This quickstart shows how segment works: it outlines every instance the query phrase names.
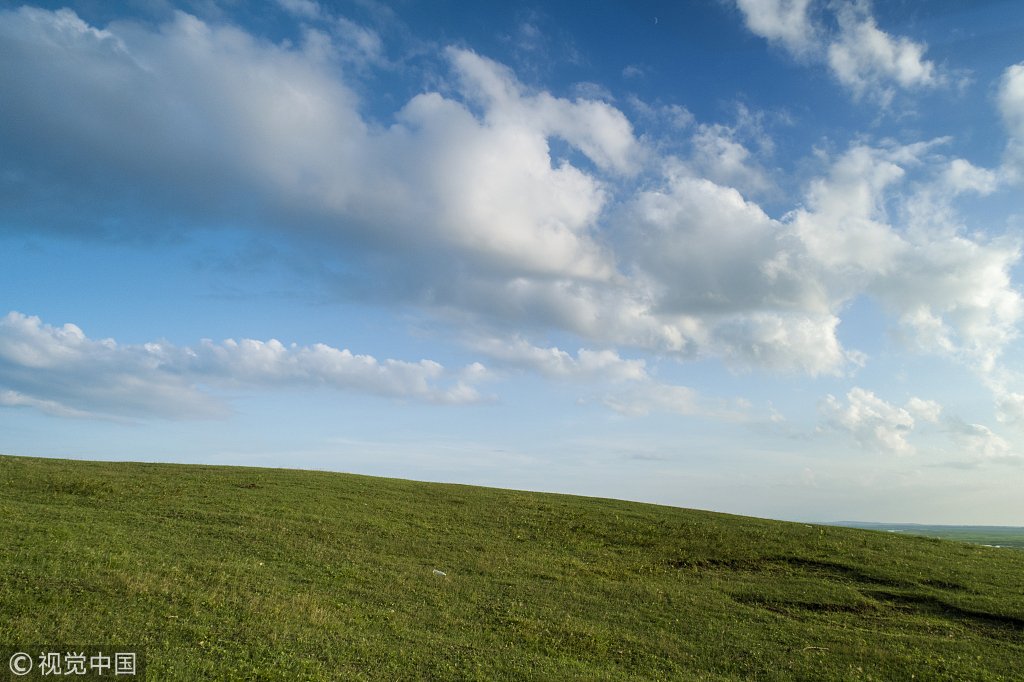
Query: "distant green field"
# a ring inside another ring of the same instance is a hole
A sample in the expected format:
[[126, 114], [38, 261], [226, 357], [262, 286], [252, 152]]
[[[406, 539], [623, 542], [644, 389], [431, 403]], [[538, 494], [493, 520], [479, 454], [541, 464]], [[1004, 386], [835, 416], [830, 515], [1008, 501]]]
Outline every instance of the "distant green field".
[[986, 526], [966, 526], [870, 523], [831, 523], [827, 525], [845, 526], [927, 537], [931, 537], [986, 546], [1024, 550], [1024, 528], [1018, 527]]
[[145, 649], [147, 680], [808, 680], [1024, 680], [1024, 552], [870, 530], [781, 522], [637, 503], [304, 471], [0, 457], [0, 645], [122, 643]]

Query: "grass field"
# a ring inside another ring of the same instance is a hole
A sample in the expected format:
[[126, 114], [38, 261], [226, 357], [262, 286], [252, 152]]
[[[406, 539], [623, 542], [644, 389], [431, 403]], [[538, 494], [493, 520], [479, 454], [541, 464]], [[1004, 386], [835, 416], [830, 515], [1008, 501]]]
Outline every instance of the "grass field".
[[620, 501], [415, 482], [322, 472], [205, 466], [85, 462], [0, 456], [0, 645], [126, 643], [146, 650], [146, 680], [919, 680], [1024, 680], [1024, 552], [860, 529], [788, 523]]

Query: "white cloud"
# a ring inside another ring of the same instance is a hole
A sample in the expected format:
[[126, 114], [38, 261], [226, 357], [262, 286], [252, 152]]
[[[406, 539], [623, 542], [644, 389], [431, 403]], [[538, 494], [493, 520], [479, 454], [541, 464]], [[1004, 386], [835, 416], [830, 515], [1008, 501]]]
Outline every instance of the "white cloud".
[[643, 417], [655, 412], [684, 416], [696, 416], [734, 422], [744, 422], [748, 420], [747, 416], [743, 411], [731, 409], [719, 402], [705, 400], [695, 389], [684, 386], [671, 385], [651, 380], [647, 380], [616, 394], [607, 396], [601, 401], [608, 407], [628, 417]]
[[836, 337], [835, 330], [840, 321], [838, 317], [830, 315], [772, 313], [759, 313], [724, 321], [715, 332], [715, 340], [721, 347], [720, 353], [728, 363], [742, 367], [756, 367], [769, 370], [802, 372], [814, 377], [820, 374], [841, 374], [848, 363], [860, 364], [859, 354], [847, 352]]
[[828, 63], [839, 81], [853, 91], [855, 98], [869, 93], [884, 106], [888, 106], [894, 94], [888, 83], [892, 82], [905, 89], [932, 87], [945, 84], [945, 77], [939, 74], [933, 62], [922, 59], [927, 47], [904, 37], [895, 38], [877, 28], [874, 17], [870, 13], [870, 5], [864, 0], [840, 5], [837, 14], [840, 30], [838, 38], [828, 48]]
[[[221, 387], [260, 390], [297, 387], [304, 388], [324, 386], [339, 390], [351, 390], [388, 397], [405, 397], [441, 404], [454, 404], [482, 401], [481, 395], [458, 381], [448, 389], [438, 388], [434, 383], [445, 378], [448, 373], [442, 365], [427, 359], [414, 363], [389, 359], [381, 362], [368, 355], [355, 355], [346, 349], [341, 350], [322, 344], [307, 346], [286, 346], [273, 339], [267, 342], [245, 339], [237, 342], [229, 339], [219, 344], [204, 339], [197, 347], [179, 349], [164, 343], [146, 344], [145, 349], [160, 361], [160, 366], [192, 377], [199, 382], [209, 382]], [[478, 367], [474, 366], [467, 376], [478, 375]]]
[[657, 292], [659, 310], [665, 313], [697, 314], [707, 311], [731, 313], [760, 307], [772, 294], [769, 277], [758, 268], [760, 260], [774, 249], [778, 227], [756, 204], [745, 201], [739, 192], [704, 179], [681, 175], [669, 178], [664, 188], [639, 191], [625, 206], [619, 220], [631, 238], [624, 248], [633, 250], [628, 255], [632, 266], [646, 274], [661, 289]]
[[338, 40], [338, 48], [341, 55], [344, 60], [359, 67], [371, 64], [386, 65], [383, 48], [383, 43], [379, 35], [375, 31], [359, 25], [343, 17], [338, 17], [334, 23], [334, 33]]
[[297, 18], [316, 22], [329, 32], [330, 36], [319, 29], [304, 27], [307, 55], [317, 55], [322, 58], [333, 56], [350, 66], [360, 69], [369, 65], [387, 66], [387, 62], [383, 49], [383, 42], [377, 32], [343, 17], [335, 17], [318, 3], [312, 0], [276, 0], [277, 4]]
[[905, 410], [907, 411], [917, 419], [937, 423], [939, 420], [939, 415], [942, 409], [941, 405], [935, 401], [931, 400], [924, 400], [916, 397], [912, 397], [905, 406]]
[[901, 268], [893, 271], [873, 285], [879, 297], [898, 310], [900, 323], [913, 332], [915, 341], [926, 350], [948, 352], [969, 361], [984, 375], [991, 372], [1003, 348], [1018, 335], [1017, 325], [1023, 313], [1021, 296], [1014, 286], [1010, 276], [1010, 268], [1020, 260], [1020, 244], [1016, 239], [1001, 238], [982, 245], [961, 235], [917, 247], [900, 262]]
[[59, 417], [152, 417], [172, 419], [222, 418], [230, 412], [223, 399], [208, 392], [202, 385], [224, 390], [272, 390], [322, 387], [439, 404], [464, 404], [486, 400], [466, 382], [479, 379], [484, 369], [476, 363], [455, 374], [429, 359], [414, 363], [392, 360], [378, 361], [371, 356], [357, 355], [322, 344], [286, 347], [278, 341], [228, 340], [218, 345], [206, 339], [196, 346], [178, 348], [164, 341], [138, 345], [120, 346], [111, 339], [91, 340], [74, 324], [54, 327], [13, 311], [0, 320], [0, 390], [0, 403], [9, 406], [25, 405]]
[[848, 358], [834, 334], [839, 318], [831, 314], [827, 292], [804, 271], [779, 265], [790, 258], [787, 248], [801, 248], [797, 241], [786, 242], [784, 225], [770, 219], [756, 204], [745, 201], [737, 190], [686, 175], [671, 176], [662, 189], [641, 191], [623, 207], [618, 219], [630, 238], [622, 247], [622, 253], [650, 301], [638, 320], [649, 316], [665, 327], [660, 339], [677, 339], [665, 348], [695, 355], [718, 356], [737, 366], [804, 371], [813, 374], [841, 372]]
[[1005, 395], [999, 402], [997, 406], [997, 417], [1000, 422], [1018, 426], [1024, 425], [1024, 395], [1012, 392]]
[[1015, 458], [1013, 447], [1005, 440], [983, 425], [967, 423], [957, 418], [951, 418], [948, 423], [950, 437], [958, 446], [964, 454], [983, 460], [997, 460]]
[[1020, 242], [1008, 236], [987, 240], [974, 234], [969, 238], [946, 203], [911, 230], [898, 230], [891, 224], [886, 206], [893, 200], [912, 207], [948, 192], [950, 163], [938, 160], [938, 178], [909, 192], [898, 191], [909, 169], [927, 164], [922, 156], [937, 142], [884, 149], [856, 145], [834, 162], [828, 177], [812, 181], [805, 207], [792, 212], [786, 221], [807, 251], [779, 261], [781, 271], [813, 273], [833, 301], [847, 300], [854, 291], [870, 293], [896, 314], [900, 322], [923, 351], [949, 353], [969, 361], [982, 374], [990, 372], [1002, 349], [1017, 335], [1016, 327], [1023, 312], [1021, 296], [1012, 283], [1009, 270], [1020, 258]]
[[749, 149], [737, 140], [736, 130], [727, 126], [701, 124], [692, 138], [694, 152], [689, 162], [701, 176], [721, 184], [735, 188], [747, 195], [763, 192], [771, 187], [772, 183], [755, 159]]
[[[604, 377], [644, 370], [613, 348], [620, 346], [682, 359], [719, 358], [733, 368], [841, 375], [862, 362], [864, 355], [842, 345], [835, 334], [846, 302], [866, 294], [880, 301], [922, 349], [971, 357], [978, 368], [990, 368], [1015, 334], [1022, 303], [1008, 273], [1021, 254], [1016, 241], [968, 235], [941, 196], [993, 190], [993, 173], [960, 159], [937, 159], [932, 150], [943, 140], [911, 145], [855, 143], [806, 186], [803, 204], [778, 220], [742, 194], [769, 185], [746, 143], [771, 148], [754, 115], [742, 109], [735, 126], [695, 124], [691, 159], [666, 156], [636, 136], [627, 116], [603, 99], [565, 99], [525, 87], [508, 68], [467, 50], [447, 49], [445, 83], [406, 102], [388, 127], [367, 122], [338, 62], [346, 45], [364, 44], [363, 56], [377, 54], [378, 39], [352, 28], [349, 39], [309, 30], [303, 46], [273, 45], [232, 26], [211, 26], [182, 12], [158, 30], [125, 22], [94, 30], [69, 11], [23, 10], [0, 12], [0, 45], [9, 68], [1, 69], [0, 158], [27, 177], [57, 178], [70, 200], [45, 199], [48, 185], [0, 192], [0, 201], [17, 201], [39, 230], [118, 224], [148, 238], [164, 224], [255, 224], [298, 236], [379, 283], [375, 296], [394, 298], [455, 322], [469, 336], [487, 324], [564, 331], [603, 351], [525, 350], [513, 339], [505, 362], [551, 375]], [[744, 8], [778, 14], [773, 39], [797, 41], [811, 4], [750, 2]], [[694, 116], [683, 107], [648, 106], [633, 98], [639, 114], [694, 127]], [[551, 155], [555, 137], [588, 159], [575, 165]], [[1000, 100], [1010, 126], [1015, 79], [1010, 74]], [[893, 219], [912, 214], [911, 205], [920, 207], [911, 229]]]
[[666, 384], [654, 380], [647, 371], [645, 360], [623, 360], [614, 350], [595, 351], [579, 350], [576, 358], [557, 348], [541, 348], [531, 345], [524, 339], [517, 337], [510, 341], [491, 338], [469, 344], [472, 349], [487, 354], [500, 366], [511, 367], [535, 372], [548, 379], [559, 381], [588, 382], [604, 382], [619, 386], [600, 400], [604, 405], [625, 416], [640, 417], [656, 412], [686, 416], [695, 416], [737, 422], [748, 421], [747, 412], [751, 406], [748, 401], [739, 399], [735, 402], [741, 409], [730, 409], [720, 401], [707, 401], [693, 388]]
[[604, 403], [610, 408], [627, 416], [636, 417], [649, 415], [653, 411], [661, 411], [682, 416], [701, 415], [702, 411], [699, 405], [699, 393], [693, 389], [683, 386], [674, 386], [651, 382], [649, 385], [622, 396], [604, 398]]
[[[894, 314], [921, 350], [953, 354], [986, 373], [1015, 334], [1022, 311], [1020, 296], [1010, 279], [1010, 269], [1020, 258], [1019, 244], [1011, 238], [968, 237], [948, 202], [952, 182], [961, 190], [988, 189], [991, 172], [939, 158], [931, 151], [946, 139], [878, 148], [857, 143], [830, 164], [827, 174], [809, 182], [803, 206], [774, 221], [756, 204], [745, 200], [737, 190], [692, 175], [684, 165], [667, 163], [664, 185], [641, 190], [623, 204], [616, 217], [620, 259], [636, 287], [627, 291], [636, 305], [620, 307], [615, 315], [603, 304], [606, 341], [641, 345], [690, 357], [715, 356], [735, 366], [841, 375], [849, 366], [863, 364], [863, 353], [843, 348], [835, 334], [844, 304], [863, 293], [874, 297]], [[910, 216], [902, 230], [890, 217], [893, 207], [898, 217]], [[909, 172], [928, 180], [907, 182]]]
[[[410, 230], [409, 238], [429, 249], [445, 242], [474, 260], [507, 273], [515, 271], [603, 279], [611, 275], [612, 263], [587, 233], [607, 199], [600, 183], [567, 163], [552, 169], [544, 133], [513, 122], [480, 123], [461, 105], [434, 94], [416, 96], [401, 112], [402, 127], [390, 130], [388, 156], [404, 157], [401, 179], [382, 177], [379, 201], [365, 207], [368, 223], [401, 219], [394, 231]], [[399, 216], [380, 215], [379, 206], [397, 206], [403, 211]], [[411, 232], [412, 225], [427, 229], [427, 234]], [[359, 197], [365, 203], [370, 197]]]
[[1004, 125], [1010, 137], [1004, 157], [1004, 162], [1019, 182], [1024, 176], [1024, 62], [1007, 68], [1002, 75], [999, 86], [997, 101]]
[[631, 107], [638, 113], [641, 118], [650, 121], [663, 121], [673, 128], [680, 130], [687, 128], [695, 122], [695, 116], [685, 107], [677, 104], [656, 106], [644, 102], [634, 94], [629, 96], [628, 101]]
[[583, 81], [572, 84], [571, 90], [578, 98], [586, 100], [613, 102], [615, 98], [610, 90], [606, 87], [598, 83], [586, 81]]
[[914, 427], [914, 419], [908, 411], [894, 406], [880, 399], [871, 392], [855, 386], [847, 395], [849, 405], [845, 407], [832, 395], [828, 395], [821, 405], [821, 410], [832, 428], [849, 432], [861, 448], [902, 456], [913, 455], [916, 450], [905, 438]]
[[[819, 406], [830, 428], [850, 433], [861, 448], [902, 456], [915, 454], [916, 449], [906, 440], [915, 425], [915, 418], [935, 423], [939, 422], [941, 406], [934, 401], [912, 397], [903, 410], [878, 398], [871, 392], [855, 387], [846, 395], [849, 403], [846, 407], [830, 394]], [[962, 455], [969, 457], [971, 462], [953, 462], [945, 465], [959, 466], [989, 461], [1018, 462], [1013, 445], [983, 425], [967, 423], [955, 416], [945, 419], [945, 430]]]
[[808, 209], [800, 208], [790, 214], [790, 225], [807, 249], [808, 254], [814, 262], [837, 273], [859, 274], [864, 271], [882, 275], [892, 269], [897, 257], [909, 247], [888, 225], [884, 205], [884, 193], [886, 188], [904, 177], [905, 172], [888, 151], [857, 145], [838, 158], [829, 170], [829, 177], [812, 180], [807, 196]]
[[944, 184], [954, 195], [969, 191], [984, 195], [990, 194], [998, 188], [1000, 178], [996, 171], [977, 167], [963, 159], [953, 159], [943, 173], [942, 180]]
[[743, 12], [747, 28], [752, 32], [771, 41], [781, 43], [791, 52], [797, 55], [801, 55], [816, 49], [818, 40], [817, 31], [810, 19], [808, 12], [812, 0], [735, 0], [738, 7]]
[[640, 152], [629, 121], [619, 110], [600, 100], [579, 99], [573, 102], [566, 99], [556, 98], [545, 92], [532, 95], [525, 93], [523, 87], [508, 68], [470, 51], [448, 48], [447, 53], [461, 78], [465, 93], [487, 107], [487, 122], [498, 125], [518, 125], [546, 136], [556, 135], [576, 147], [601, 168], [631, 175], [638, 170], [636, 157]]
[[[928, 46], [903, 37], [891, 36], [878, 28], [868, 0], [817, 2], [810, 0], [734, 0], [744, 16], [748, 29], [755, 34], [780, 44], [792, 54], [801, 58], [825, 60], [836, 78], [859, 99], [867, 94], [884, 107], [889, 106], [895, 93], [894, 86], [906, 89], [929, 88], [945, 85], [948, 79], [932, 62], [923, 58]], [[839, 29], [831, 33], [815, 23], [811, 16], [813, 4], [833, 13]]]
[[279, 5], [287, 11], [302, 18], [311, 19], [317, 19], [321, 17], [322, 8], [319, 3], [312, 0], [275, 0]]
[[[378, 38], [352, 24], [338, 23], [339, 39], [311, 29], [301, 47], [267, 44], [232, 26], [212, 26], [180, 12], [157, 32], [133, 23], [111, 24], [104, 32], [90, 28], [73, 13], [26, 8], [0, 14], [0, 37], [9, 67], [0, 74], [0, 93], [20, 104], [0, 110], [0, 123], [7, 131], [7, 163], [63, 175], [66, 182], [88, 188], [92, 201], [114, 207], [147, 195], [146, 212], [162, 205], [201, 222], [239, 214], [373, 245], [400, 245], [462, 257], [474, 267], [598, 278], [608, 278], [613, 267], [590, 233], [607, 199], [602, 181], [566, 162], [552, 163], [547, 139], [559, 136], [608, 173], [632, 175], [638, 169], [640, 149], [625, 115], [603, 101], [559, 99], [545, 93], [529, 94], [508, 69], [468, 51], [451, 49], [446, 52], [461, 102], [432, 91], [415, 97], [397, 114], [398, 122], [385, 130], [368, 125], [360, 116], [358, 99], [342, 79], [334, 61], [353, 49], [369, 59], [379, 52]], [[85, 220], [97, 210], [95, 202], [83, 211], [69, 211], [67, 224]], [[51, 107], [54, 97], [76, 105]]]
[[522, 338], [517, 337], [509, 341], [493, 338], [472, 342], [469, 347], [484, 353], [505, 366], [536, 372], [549, 379], [568, 381], [581, 381], [602, 380], [615, 382], [648, 378], [644, 360], [629, 360], [620, 358], [617, 352], [611, 350], [593, 351], [579, 348], [576, 358], [556, 347], [540, 348], [532, 345]]
[[114, 340], [91, 340], [73, 323], [58, 327], [42, 324], [39, 319], [12, 312], [0, 320], [0, 387], [20, 396], [20, 404], [36, 407], [55, 416], [66, 410], [68, 416], [83, 416], [83, 412], [117, 416], [157, 416], [176, 419], [213, 418], [226, 416], [228, 411], [221, 401], [196, 387], [193, 380], [176, 371], [168, 371], [158, 357], [142, 346], [118, 347]]
[[67, 407], [53, 400], [42, 400], [23, 395], [14, 391], [0, 391], [0, 405], [11, 407], [25, 406], [34, 408], [48, 415], [62, 418], [85, 419], [102, 419], [103, 417], [92, 413]]
[[625, 78], [641, 78], [645, 75], [645, 71], [641, 67], [634, 65], [627, 65], [622, 72], [622, 76]]

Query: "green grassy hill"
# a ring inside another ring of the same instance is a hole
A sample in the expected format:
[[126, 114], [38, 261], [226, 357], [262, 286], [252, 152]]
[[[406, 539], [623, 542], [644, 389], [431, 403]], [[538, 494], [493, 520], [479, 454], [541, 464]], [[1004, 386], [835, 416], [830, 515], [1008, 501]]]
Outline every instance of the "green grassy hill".
[[1022, 680], [1024, 670], [1024, 552], [858, 529], [788, 523], [620, 501], [415, 482], [321, 472], [207, 466], [88, 462], [0, 457], [0, 645], [122, 643], [146, 649], [146, 680], [857, 680]]

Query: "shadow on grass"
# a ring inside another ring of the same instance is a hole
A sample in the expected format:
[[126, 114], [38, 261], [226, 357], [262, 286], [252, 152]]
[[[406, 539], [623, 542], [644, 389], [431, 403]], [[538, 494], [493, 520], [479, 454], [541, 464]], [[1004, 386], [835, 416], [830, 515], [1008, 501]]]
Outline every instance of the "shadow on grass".
[[877, 591], [867, 593], [875, 599], [894, 605], [899, 605], [934, 615], [957, 620], [989, 628], [1004, 629], [1008, 628], [1014, 631], [1024, 631], [1024, 619], [1016, 617], [966, 609], [954, 605], [930, 595], [918, 595]]

